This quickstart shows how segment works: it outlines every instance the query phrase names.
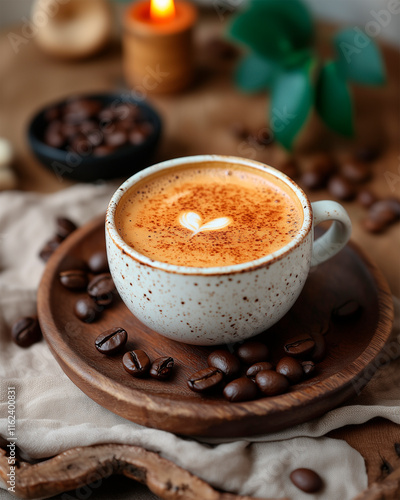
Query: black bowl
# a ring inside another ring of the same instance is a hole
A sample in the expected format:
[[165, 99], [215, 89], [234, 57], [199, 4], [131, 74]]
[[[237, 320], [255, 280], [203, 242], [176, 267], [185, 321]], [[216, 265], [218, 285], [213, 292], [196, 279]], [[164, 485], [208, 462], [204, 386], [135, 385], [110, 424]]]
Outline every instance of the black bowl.
[[88, 152], [82, 152], [78, 153], [71, 150], [53, 147], [44, 142], [44, 134], [49, 121], [46, 117], [51, 109], [61, 107], [71, 101], [71, 97], [47, 106], [34, 116], [28, 128], [28, 138], [30, 146], [39, 161], [61, 179], [65, 177], [80, 181], [87, 182], [117, 178], [128, 177], [145, 167], [150, 165], [161, 135], [162, 125], [159, 114], [146, 102], [136, 100], [130, 96], [114, 94], [92, 94], [76, 96], [80, 99], [96, 100], [104, 106], [128, 103], [133, 104], [139, 108], [144, 121], [150, 123], [152, 127], [152, 132], [140, 145], [126, 144], [103, 156], [95, 156]]

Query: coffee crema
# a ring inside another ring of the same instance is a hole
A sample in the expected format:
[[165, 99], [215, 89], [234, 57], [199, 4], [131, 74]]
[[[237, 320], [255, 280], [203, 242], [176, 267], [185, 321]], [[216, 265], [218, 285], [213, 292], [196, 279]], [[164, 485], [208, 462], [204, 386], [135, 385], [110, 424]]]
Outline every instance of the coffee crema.
[[126, 243], [138, 252], [154, 260], [176, 265], [192, 267], [215, 267], [232, 265], [252, 261], [270, 254], [285, 246], [294, 238], [303, 224], [303, 209], [298, 198], [287, 184], [267, 172], [249, 167], [222, 162], [209, 162], [186, 165], [157, 173], [138, 182], [123, 196], [116, 211], [115, 222], [120, 235]]

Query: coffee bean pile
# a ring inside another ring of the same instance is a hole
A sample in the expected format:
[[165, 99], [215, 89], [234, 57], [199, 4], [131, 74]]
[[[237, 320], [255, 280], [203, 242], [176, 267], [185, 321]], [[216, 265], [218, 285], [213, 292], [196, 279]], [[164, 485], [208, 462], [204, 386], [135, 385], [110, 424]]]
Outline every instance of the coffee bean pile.
[[97, 251], [89, 257], [88, 262], [81, 261], [77, 259], [73, 262], [74, 266], [69, 269], [60, 272], [59, 277], [60, 283], [69, 290], [76, 292], [86, 291], [86, 295], [77, 299], [74, 306], [74, 312], [76, 317], [80, 320], [86, 323], [91, 323], [97, 320], [104, 309], [112, 304], [117, 293], [116, 289], [109, 270], [106, 251]]
[[[74, 308], [74, 312], [77, 318], [86, 323], [91, 323], [98, 319], [105, 307], [111, 305], [117, 293], [110, 273], [106, 253], [104, 249], [93, 253], [89, 258], [87, 262], [79, 259], [73, 259], [71, 267], [59, 273], [59, 279], [61, 284], [66, 288], [72, 291], [77, 292], [86, 291], [87, 295], [79, 298], [75, 303]], [[65, 239], [78, 228], [70, 219], [60, 217], [56, 219], [56, 233], [54, 237], [46, 243], [40, 252], [40, 257], [46, 262], [52, 254]]]
[[66, 103], [48, 109], [45, 113], [47, 124], [44, 130], [43, 140], [48, 146], [73, 152], [83, 155], [104, 156], [114, 151], [118, 148], [130, 145], [142, 145], [154, 131], [154, 127], [145, 116], [141, 108], [133, 103], [117, 101], [106, 105], [99, 100], [79, 97], [69, 99]]
[[[80, 298], [75, 302], [74, 311], [76, 317], [86, 323], [91, 323], [97, 320], [105, 308], [111, 305], [117, 292], [109, 270], [106, 251], [97, 251], [90, 256], [87, 263], [83, 262], [80, 268], [70, 269], [59, 273], [60, 283], [66, 288], [72, 291], [86, 291], [86, 296]], [[122, 364], [125, 370], [134, 377], [144, 377], [149, 375], [155, 379], [166, 380], [171, 376], [174, 362], [173, 358], [168, 356], [160, 357], [151, 362], [147, 354], [141, 349], [126, 352], [122, 359]], [[128, 338], [126, 330], [120, 327], [115, 327], [101, 333], [95, 340], [95, 348], [104, 355], [114, 355], [120, 353], [126, 345]]]
[[373, 177], [373, 170], [370, 162], [376, 158], [378, 153], [376, 150], [360, 149], [338, 166], [334, 160], [327, 154], [316, 154], [301, 173], [293, 160], [283, 164], [281, 170], [288, 175], [298, 180], [300, 185], [307, 190], [315, 190], [326, 188], [333, 197], [341, 201], [356, 201], [367, 210], [367, 214], [362, 223], [365, 230], [374, 233], [380, 233], [393, 223], [400, 220], [400, 199], [389, 197], [380, 199], [370, 190], [362, 186]]
[[75, 223], [68, 219], [63, 217], [58, 217], [56, 220], [56, 229], [55, 234], [50, 240], [46, 242], [42, 249], [40, 250], [39, 257], [46, 263], [50, 257], [63, 241], [78, 228]]
[[[174, 363], [174, 358], [167, 356], [160, 357], [151, 362], [146, 352], [140, 349], [125, 352], [122, 358], [122, 365], [126, 372], [135, 377], [143, 378], [149, 375], [153, 378], [160, 380], [167, 380], [172, 374]], [[114, 327], [98, 335], [95, 341], [95, 346], [98, 351], [105, 355], [112, 356], [121, 352], [127, 343], [128, 337], [126, 330], [120, 327]]]
[[[285, 354], [274, 366], [269, 348], [262, 342], [254, 340], [246, 341], [236, 347], [232, 352], [226, 349], [218, 349], [210, 353], [207, 360], [208, 366], [191, 375], [187, 381], [188, 387], [196, 393], [208, 393], [222, 390], [224, 397], [231, 402], [239, 402], [253, 400], [261, 396], [271, 397], [282, 394], [288, 391], [291, 385], [297, 384], [314, 373], [317, 364], [325, 358], [327, 351], [325, 336], [329, 329], [329, 322], [312, 331], [297, 334], [285, 341], [282, 347]], [[357, 319], [362, 312], [362, 308], [356, 300], [349, 300], [332, 310], [330, 319], [336, 323], [348, 322]]]

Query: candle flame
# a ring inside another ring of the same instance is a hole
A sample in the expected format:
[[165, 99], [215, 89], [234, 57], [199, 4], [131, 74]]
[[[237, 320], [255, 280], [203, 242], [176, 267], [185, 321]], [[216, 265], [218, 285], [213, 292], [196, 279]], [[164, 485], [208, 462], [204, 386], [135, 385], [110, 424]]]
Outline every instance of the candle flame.
[[174, 0], [151, 0], [150, 5], [150, 15], [151, 19], [158, 21], [168, 20], [175, 16], [175, 7]]

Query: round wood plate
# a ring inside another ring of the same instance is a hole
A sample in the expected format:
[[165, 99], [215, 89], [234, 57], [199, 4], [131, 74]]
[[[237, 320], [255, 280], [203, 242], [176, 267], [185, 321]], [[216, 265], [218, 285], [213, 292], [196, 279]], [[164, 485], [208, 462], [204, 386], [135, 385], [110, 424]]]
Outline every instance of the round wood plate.
[[[68, 377], [85, 393], [102, 406], [123, 417], [140, 424], [186, 435], [217, 437], [236, 437], [276, 431], [310, 420], [338, 406], [351, 396], [358, 393], [369, 380], [379, 365], [377, 357], [389, 337], [393, 320], [393, 308], [390, 291], [381, 273], [354, 244], [350, 244], [335, 257], [313, 269], [296, 304], [280, 322], [258, 337], [268, 344], [276, 360], [283, 355], [282, 346], [284, 340], [303, 330], [317, 328], [329, 320], [331, 309], [354, 297], [363, 305], [363, 314], [355, 321], [340, 325], [331, 323], [327, 334], [328, 356], [318, 364], [315, 376], [292, 387], [287, 394], [240, 403], [228, 403], [221, 394], [206, 396], [194, 393], [187, 387], [186, 381], [191, 374], [207, 366], [207, 355], [215, 348], [185, 345], [162, 337], [139, 322], [118, 298], [112, 306], [104, 311], [99, 320], [91, 324], [84, 324], [74, 316], [73, 307], [76, 300], [85, 293], [70, 292], [59, 283], [58, 272], [71, 267], [74, 259], [87, 260], [94, 251], [105, 247], [104, 234], [104, 218], [100, 217], [79, 229], [61, 245], [48, 262], [38, 291], [38, 314], [44, 336], [54, 356]], [[165, 354], [175, 359], [174, 376], [168, 381], [160, 381], [149, 378], [137, 380], [124, 371], [121, 361], [122, 354], [112, 357], [103, 356], [95, 349], [94, 341], [98, 334], [113, 326], [121, 326], [129, 332], [128, 349], [144, 349], [152, 360]]]

